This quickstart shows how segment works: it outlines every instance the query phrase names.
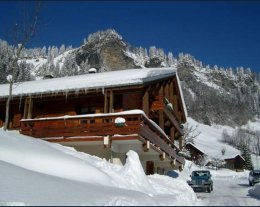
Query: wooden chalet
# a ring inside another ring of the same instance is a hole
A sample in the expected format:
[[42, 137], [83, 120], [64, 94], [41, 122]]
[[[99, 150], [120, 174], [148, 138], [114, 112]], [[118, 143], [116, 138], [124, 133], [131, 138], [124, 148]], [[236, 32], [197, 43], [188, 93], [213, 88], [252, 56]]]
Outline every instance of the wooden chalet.
[[189, 160], [194, 161], [192, 162], [197, 163], [201, 158], [205, 156], [205, 153], [200, 149], [192, 143], [190, 142], [188, 142], [185, 146], [185, 147], [190, 153], [190, 158], [186, 158]]
[[[10, 118], [9, 129], [18, 130], [22, 134], [72, 147], [77, 150], [111, 160], [120, 159], [123, 164], [125, 162], [126, 154], [129, 150], [134, 150], [138, 153], [143, 166], [147, 174], [162, 173], [168, 169], [183, 169], [184, 159], [177, 154], [183, 147], [183, 136], [182, 124], [186, 122], [186, 109], [176, 69], [172, 68], [151, 68], [147, 69], [133, 69], [66, 77], [24, 82], [14, 85], [10, 109]], [[9, 84], [1, 84], [0, 89], [0, 126], [4, 124], [5, 116], [5, 108]], [[178, 147], [174, 144], [178, 140]], [[121, 122], [117, 122], [120, 117]]]
[[243, 171], [245, 167], [245, 159], [240, 155], [238, 154], [232, 157], [226, 158], [224, 160], [226, 164], [225, 165], [226, 168], [231, 169], [237, 171]]

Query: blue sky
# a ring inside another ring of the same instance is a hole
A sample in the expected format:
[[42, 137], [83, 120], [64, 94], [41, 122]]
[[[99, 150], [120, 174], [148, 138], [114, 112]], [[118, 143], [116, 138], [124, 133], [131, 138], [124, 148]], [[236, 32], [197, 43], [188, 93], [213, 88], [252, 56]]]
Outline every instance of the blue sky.
[[[42, 8], [41, 17], [40, 31], [36, 37], [29, 44], [30, 47], [39, 47], [51, 45], [61, 46], [61, 44], [70, 45], [77, 47], [81, 45], [85, 36], [94, 32], [111, 28], [115, 29], [122, 36], [125, 41], [135, 46], [142, 46], [148, 48], [152, 46], [163, 48], [165, 52], [171, 51], [176, 57], [180, 52], [189, 53], [206, 64], [227, 67], [233, 67], [240, 66], [249, 67], [255, 71], [260, 72], [260, 1], [182, 1], [74, 1], [45, 1]], [[0, 2], [0, 39], [9, 40], [10, 36], [6, 35], [8, 30], [15, 20], [20, 18], [24, 10], [31, 6], [33, 2], [4, 2]]]

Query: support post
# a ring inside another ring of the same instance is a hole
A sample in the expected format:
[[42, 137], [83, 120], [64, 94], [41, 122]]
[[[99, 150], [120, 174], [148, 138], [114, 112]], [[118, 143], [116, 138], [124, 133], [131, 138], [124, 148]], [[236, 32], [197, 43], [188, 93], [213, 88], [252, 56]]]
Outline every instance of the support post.
[[114, 95], [112, 89], [110, 92], [110, 104], [109, 113], [113, 113], [114, 109]]
[[179, 96], [175, 95], [173, 97], [173, 102], [174, 110], [176, 114], [178, 120], [180, 120], [180, 116], [178, 104], [178, 97]]
[[[159, 125], [162, 130], [164, 130], [164, 113], [162, 109], [160, 109], [158, 113], [159, 113]], [[162, 96], [163, 98], [164, 94], [164, 88], [162, 84], [159, 89], [159, 96]]]
[[179, 148], [182, 152], [184, 146], [182, 145], [184, 145], [183, 140], [183, 136], [180, 136], [178, 140], [179, 144]]
[[174, 98], [173, 97], [174, 93], [173, 86], [173, 82], [172, 79], [169, 85], [169, 99], [170, 103], [174, 104], [172, 103], [174, 103]]
[[174, 167], [176, 166], [176, 159], [174, 157], [173, 161], [170, 162], [171, 166]]
[[160, 160], [163, 161], [166, 157], [165, 152], [163, 152], [160, 156]]
[[184, 168], [184, 165], [182, 163], [179, 167], [179, 171], [181, 172]]
[[108, 107], [107, 108], [108, 102], [107, 98], [108, 100], [107, 93], [107, 92], [105, 89], [104, 96], [104, 113], [107, 113], [107, 109]]
[[107, 148], [111, 148], [112, 142], [112, 141], [110, 136], [104, 136], [103, 143], [104, 143], [104, 147]]
[[25, 101], [24, 108], [23, 119], [26, 119], [27, 118], [28, 110], [28, 98], [26, 98]]
[[147, 141], [143, 144], [143, 148], [144, 152], [148, 152], [150, 148], [150, 141], [146, 140]]
[[30, 119], [32, 118], [33, 102], [32, 98], [30, 95], [29, 100], [28, 113], [27, 118]]
[[33, 102], [32, 97], [27, 98], [25, 99], [24, 112], [23, 117], [24, 119], [28, 119], [32, 118]]
[[175, 130], [173, 126], [170, 128], [170, 137], [171, 141], [174, 141], [175, 134]]

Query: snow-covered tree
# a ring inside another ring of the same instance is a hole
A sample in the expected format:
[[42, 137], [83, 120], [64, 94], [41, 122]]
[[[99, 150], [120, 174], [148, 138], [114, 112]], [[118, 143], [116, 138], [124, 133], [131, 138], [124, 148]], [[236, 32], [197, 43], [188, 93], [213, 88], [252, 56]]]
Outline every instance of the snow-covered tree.
[[72, 54], [67, 56], [66, 55], [64, 63], [61, 69], [61, 72], [63, 76], [67, 76], [78, 75], [79, 71], [79, 68], [77, 64], [76, 65], [75, 55]]
[[19, 63], [17, 72], [16, 77], [17, 77], [16, 80], [18, 82], [28, 81], [31, 80], [31, 71], [33, 66], [32, 64], [28, 64], [24, 61], [23, 61]]
[[157, 57], [157, 50], [155, 46], [151, 46], [149, 49], [149, 57], [152, 58]]
[[84, 74], [88, 73], [89, 69], [90, 69], [90, 65], [88, 64], [88, 60], [86, 59], [85, 61], [80, 64], [80, 69], [79, 74]]
[[59, 50], [59, 55], [62, 54], [66, 51], [66, 49], [64, 44], [62, 44]]
[[169, 66], [173, 66], [174, 63], [173, 56], [172, 52], [169, 52], [167, 56], [168, 60], [168, 64]]
[[241, 155], [245, 160], [245, 168], [249, 170], [253, 170], [254, 168], [252, 163], [251, 156], [248, 146], [245, 144], [242, 145], [240, 151], [241, 149]]

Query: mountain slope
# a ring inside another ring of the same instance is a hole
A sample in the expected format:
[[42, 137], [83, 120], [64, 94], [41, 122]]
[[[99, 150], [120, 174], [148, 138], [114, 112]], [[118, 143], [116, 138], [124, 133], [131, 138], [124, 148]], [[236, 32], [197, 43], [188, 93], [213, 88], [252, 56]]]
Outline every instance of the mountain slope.
[[177, 67], [179, 76], [182, 81], [182, 87], [188, 111], [190, 117], [200, 122], [208, 125], [215, 124], [234, 126], [239, 126], [247, 123], [248, 120], [252, 119], [260, 113], [259, 102], [259, 84], [250, 70], [246, 71], [242, 68], [235, 73], [231, 70], [217, 69], [211, 69], [198, 64], [192, 56], [188, 55], [184, 55], [179, 58]]
[[[206, 66], [200, 61], [188, 54], [180, 54], [175, 58], [172, 53], [165, 54], [163, 50], [152, 45], [149, 49], [139, 47], [134, 47], [129, 44], [114, 30], [109, 29], [104, 31], [99, 31], [90, 35], [79, 48], [65, 48], [65, 45], [59, 49], [56, 47], [49, 47], [47, 53], [45, 48], [26, 50], [24, 55], [20, 62], [20, 70], [18, 76], [19, 81], [39, 79], [50, 76], [59, 77], [86, 74], [90, 68], [94, 67], [99, 72], [131, 68], [170, 67], [176, 67], [180, 78], [189, 116], [198, 121], [207, 125], [218, 124], [233, 126], [239, 126], [244, 124], [249, 120], [260, 115], [259, 101], [260, 97], [259, 92], [259, 83], [257, 80], [257, 75], [251, 72], [250, 68], [244, 69], [242, 66], [235, 69], [229, 68], [222, 68], [215, 65], [214, 67]], [[0, 40], [0, 54], [2, 54], [3, 61], [11, 57], [12, 47], [5, 42]], [[7, 75], [10, 73], [1, 58], [0, 65], [2, 69], [0, 72], [0, 82], [5, 84]]]

